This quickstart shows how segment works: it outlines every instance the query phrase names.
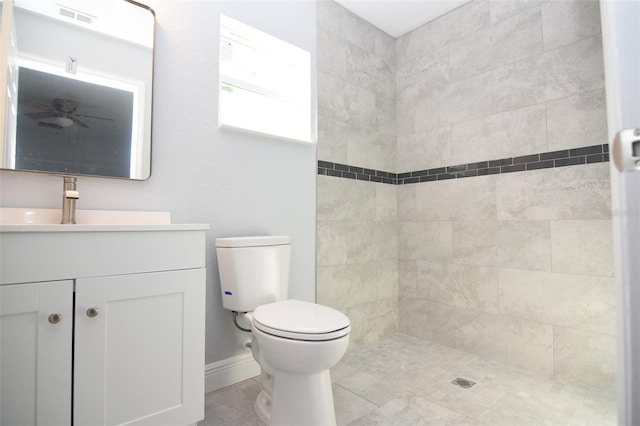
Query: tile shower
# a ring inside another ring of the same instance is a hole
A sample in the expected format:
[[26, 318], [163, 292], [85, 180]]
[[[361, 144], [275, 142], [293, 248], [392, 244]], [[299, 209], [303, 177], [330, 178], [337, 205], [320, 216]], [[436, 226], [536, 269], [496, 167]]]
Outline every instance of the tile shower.
[[615, 379], [615, 302], [612, 269], [608, 161], [601, 38], [598, 1], [536, 1], [475, 0], [395, 40], [329, 0], [318, 3], [318, 251], [317, 302], [339, 308], [353, 321], [352, 346], [359, 346], [399, 332], [523, 368], [564, 382], [613, 390]]

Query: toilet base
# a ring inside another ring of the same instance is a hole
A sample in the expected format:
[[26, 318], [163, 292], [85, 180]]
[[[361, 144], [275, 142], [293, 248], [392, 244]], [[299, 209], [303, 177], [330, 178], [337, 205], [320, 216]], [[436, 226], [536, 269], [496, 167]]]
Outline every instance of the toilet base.
[[274, 375], [274, 387], [272, 397], [264, 390], [259, 394], [254, 406], [257, 413], [264, 422], [271, 426], [329, 426], [336, 425], [335, 413], [330, 372], [327, 370], [319, 373], [304, 375], [280, 371]]
[[266, 425], [270, 425], [271, 411], [271, 395], [264, 390], [259, 393], [259, 394], [254, 404], [254, 408], [256, 412], [260, 418]]

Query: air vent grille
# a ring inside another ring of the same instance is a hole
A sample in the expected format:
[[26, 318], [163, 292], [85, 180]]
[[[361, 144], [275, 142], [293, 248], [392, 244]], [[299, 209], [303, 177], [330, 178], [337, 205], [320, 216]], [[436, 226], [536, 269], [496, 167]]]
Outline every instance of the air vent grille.
[[60, 15], [65, 16], [70, 18], [75, 19], [75, 12], [72, 11], [67, 9], [61, 8], [59, 9]]
[[90, 24], [93, 22], [93, 17], [89, 15], [79, 12], [77, 12], [71, 9], [63, 7], [59, 7], [59, 14], [66, 17], [85, 23]]

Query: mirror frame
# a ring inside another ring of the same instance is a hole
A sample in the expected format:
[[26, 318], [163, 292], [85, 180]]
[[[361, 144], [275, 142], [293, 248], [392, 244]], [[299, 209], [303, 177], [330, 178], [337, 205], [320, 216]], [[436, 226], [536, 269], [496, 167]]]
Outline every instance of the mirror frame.
[[[8, 139], [7, 135], [17, 135], [18, 114], [17, 103], [17, 87], [13, 101], [8, 98], [6, 89], [0, 94], [0, 130], [2, 134], [0, 138], [0, 169], [9, 170], [67, 176], [80, 176], [135, 180], [147, 180], [152, 174], [153, 107], [154, 90], [156, 27], [156, 18], [154, 10], [150, 7], [134, 0], [117, 0], [140, 8], [149, 13], [152, 20], [150, 24], [152, 32], [147, 40], [150, 41], [150, 70], [147, 77], [142, 80], [145, 93], [138, 95], [139, 101], [133, 103], [132, 110], [141, 110], [139, 115], [141, 128], [137, 139], [142, 138], [144, 146], [139, 149], [144, 157], [140, 163], [140, 175], [133, 176], [99, 174], [60, 170], [41, 170], [25, 168], [6, 167], [5, 158], [5, 144]], [[17, 58], [19, 54], [12, 39], [15, 35], [14, 0], [0, 0], [2, 11], [2, 20], [0, 24], [0, 49], [3, 53], [0, 57], [0, 88], [6, 88], [12, 91], [10, 76], [13, 66], [13, 72], [18, 72]], [[136, 136], [132, 135], [129, 146], [133, 147]], [[91, 140], [91, 138], [78, 138], [81, 142]], [[61, 75], [77, 82], [82, 78], [71, 78]], [[110, 85], [106, 84], [104, 88], [109, 89]], [[73, 122], [78, 121], [72, 116]], [[100, 83], [94, 86], [101, 87]], [[33, 68], [27, 64], [27, 68]]]

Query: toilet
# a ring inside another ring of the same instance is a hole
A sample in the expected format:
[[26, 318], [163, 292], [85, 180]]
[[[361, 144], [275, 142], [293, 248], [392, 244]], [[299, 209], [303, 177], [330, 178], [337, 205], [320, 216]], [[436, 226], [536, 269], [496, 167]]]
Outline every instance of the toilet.
[[216, 238], [216, 249], [219, 268], [222, 298], [224, 308], [234, 312], [234, 320], [238, 326], [238, 317], [243, 320], [253, 335], [251, 347], [254, 359], [260, 364], [262, 372], [262, 389], [254, 405], [257, 414], [268, 425], [323, 426], [336, 424], [330, 369], [338, 363], [347, 350], [351, 327], [349, 318], [341, 312], [326, 306], [304, 301], [288, 299], [289, 272], [291, 247], [290, 238], [286, 236], [259, 236], [255, 237]]

